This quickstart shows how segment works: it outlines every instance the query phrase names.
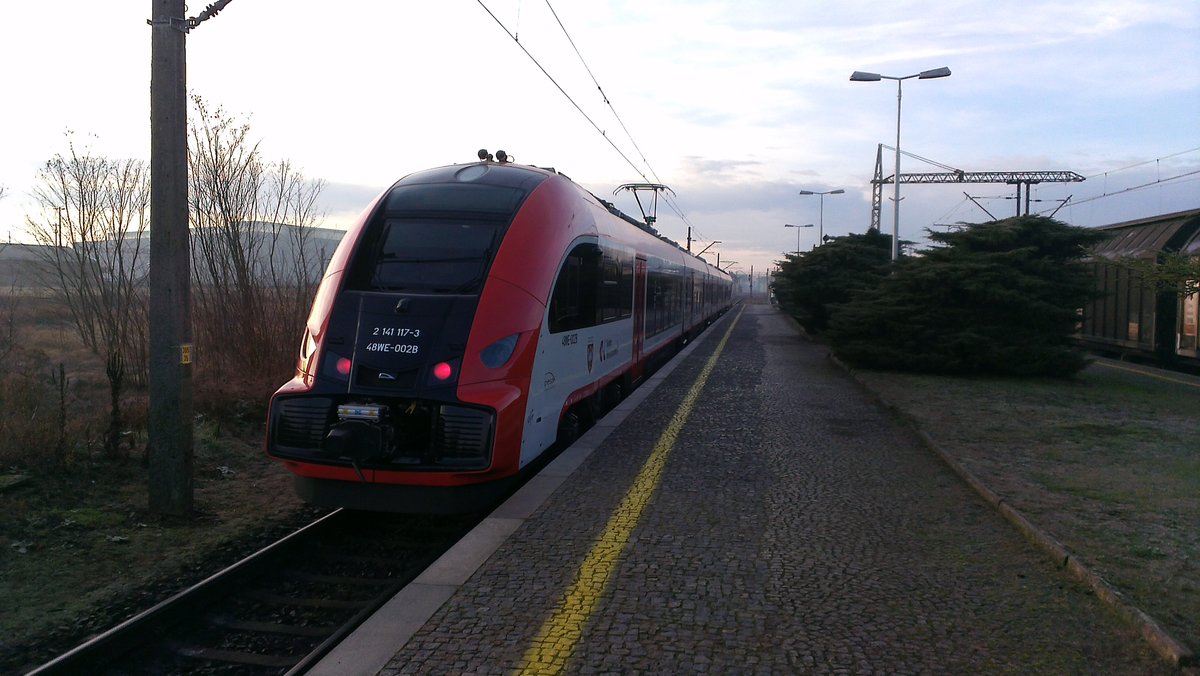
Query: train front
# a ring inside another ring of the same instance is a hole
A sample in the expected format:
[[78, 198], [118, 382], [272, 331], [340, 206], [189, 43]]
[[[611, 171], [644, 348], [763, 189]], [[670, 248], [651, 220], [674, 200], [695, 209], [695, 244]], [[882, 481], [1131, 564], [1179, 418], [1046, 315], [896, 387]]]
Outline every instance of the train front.
[[319, 290], [304, 335], [296, 376], [274, 394], [270, 407], [266, 440], [268, 454], [279, 460], [295, 475], [298, 494], [312, 504], [382, 511], [449, 512], [469, 510], [496, 498], [519, 469], [520, 439], [537, 334], [544, 312], [544, 299], [512, 283], [490, 277], [498, 258], [513, 259], [519, 252], [498, 257], [516, 215], [548, 173], [504, 164], [481, 163], [430, 170], [405, 177], [382, 195], [340, 245]]

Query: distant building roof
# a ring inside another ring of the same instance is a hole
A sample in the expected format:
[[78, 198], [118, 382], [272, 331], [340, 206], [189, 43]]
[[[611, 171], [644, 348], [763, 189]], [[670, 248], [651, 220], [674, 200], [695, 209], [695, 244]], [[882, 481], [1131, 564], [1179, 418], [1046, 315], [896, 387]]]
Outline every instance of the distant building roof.
[[1109, 239], [1092, 248], [1092, 255], [1110, 259], [1123, 258], [1151, 258], [1163, 251], [1181, 251], [1200, 253], [1200, 209], [1196, 209], [1105, 226], [1097, 229], [1111, 235]]

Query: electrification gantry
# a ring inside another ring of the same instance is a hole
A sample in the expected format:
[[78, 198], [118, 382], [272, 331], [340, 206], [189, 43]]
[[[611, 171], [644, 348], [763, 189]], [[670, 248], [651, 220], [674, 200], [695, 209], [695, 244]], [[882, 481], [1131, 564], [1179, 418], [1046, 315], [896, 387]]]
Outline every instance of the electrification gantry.
[[[1017, 216], [1022, 214], [1021, 198], [1023, 185], [1025, 194], [1024, 213], [1029, 214], [1031, 185], [1044, 182], [1082, 182], [1086, 178], [1072, 171], [1029, 171], [1007, 172], [996, 171], [982, 172], [970, 172], [945, 165], [902, 151], [906, 155], [943, 168], [949, 171], [930, 173], [901, 173], [898, 180], [902, 184], [936, 184], [959, 183], [967, 184], [994, 183], [1017, 185]], [[873, 193], [871, 217], [871, 228], [877, 230], [881, 227], [882, 186], [893, 183], [895, 176], [882, 177], [882, 152], [884, 148], [895, 149], [879, 143], [873, 181]]]

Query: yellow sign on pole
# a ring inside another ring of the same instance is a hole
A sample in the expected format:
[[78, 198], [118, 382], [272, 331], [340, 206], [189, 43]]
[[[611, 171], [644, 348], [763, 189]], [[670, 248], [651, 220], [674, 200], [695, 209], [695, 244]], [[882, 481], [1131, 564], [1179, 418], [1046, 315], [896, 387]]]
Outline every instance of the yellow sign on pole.
[[190, 365], [192, 362], [192, 349], [193, 345], [190, 343], [180, 344], [180, 365]]

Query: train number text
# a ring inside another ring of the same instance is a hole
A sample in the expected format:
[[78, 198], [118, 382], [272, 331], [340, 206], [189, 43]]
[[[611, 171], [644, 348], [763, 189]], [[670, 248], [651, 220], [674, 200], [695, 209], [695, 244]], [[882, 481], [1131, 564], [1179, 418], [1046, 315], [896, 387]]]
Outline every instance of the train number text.
[[419, 345], [411, 344], [395, 344], [371, 342], [364, 349], [369, 352], [395, 353], [402, 354], [412, 354], [414, 355], [419, 353]]

